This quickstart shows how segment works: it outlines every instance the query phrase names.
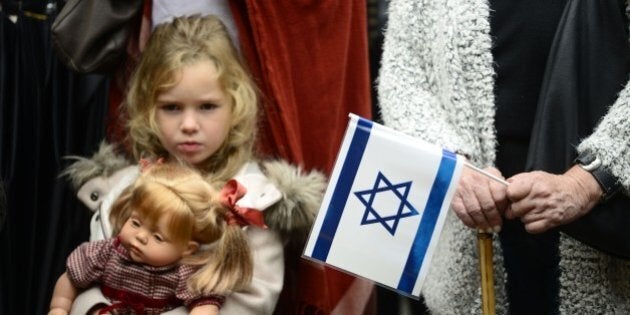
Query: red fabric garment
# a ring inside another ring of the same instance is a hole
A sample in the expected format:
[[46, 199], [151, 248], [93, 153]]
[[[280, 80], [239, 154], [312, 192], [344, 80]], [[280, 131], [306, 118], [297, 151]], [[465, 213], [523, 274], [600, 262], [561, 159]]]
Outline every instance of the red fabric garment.
[[[286, 1], [263, 1], [239, 0], [230, 2], [235, 21], [239, 29], [239, 38], [243, 53], [262, 93], [262, 114], [260, 148], [263, 153], [281, 157], [310, 169], [315, 168], [330, 173], [348, 121], [348, 113], [352, 112], [371, 119], [371, 111], [366, 2], [357, 0]], [[350, 311], [354, 313], [375, 313], [372, 284], [341, 272], [301, 259], [301, 248], [294, 253], [287, 252], [287, 280], [276, 311], [277, 314], [336, 314]], [[357, 283], [368, 289], [356, 289]]]
[[292, 162], [329, 172], [334, 162], [348, 119], [348, 113], [352, 112], [371, 119], [371, 111], [366, 4], [364, 0], [268, 1], [239, 0], [230, 2], [235, 21], [239, 29], [239, 37], [243, 52], [263, 94], [262, 104], [264, 113], [261, 118], [261, 149], [266, 153], [282, 157]]

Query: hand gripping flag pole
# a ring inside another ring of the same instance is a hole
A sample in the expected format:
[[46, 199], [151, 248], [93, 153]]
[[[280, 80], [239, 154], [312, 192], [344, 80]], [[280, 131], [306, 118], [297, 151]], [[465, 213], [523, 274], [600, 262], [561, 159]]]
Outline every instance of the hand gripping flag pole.
[[[482, 308], [482, 315], [495, 315], [495, 299], [494, 288], [493, 265], [493, 258], [492, 235], [493, 234], [479, 231], [477, 235], [480, 265], [481, 280]], [[465, 163], [464, 165], [488, 177], [493, 180], [503, 184], [508, 185], [507, 182], [469, 163]]]
[[[476, 167], [466, 163], [464, 158], [437, 146], [352, 114], [319, 211], [305, 247], [303, 257], [369, 280], [407, 296], [418, 298], [442, 230], [462, 169], [466, 166], [500, 182], [507, 183]], [[480, 235], [480, 250], [484, 315], [494, 314], [494, 301], [492, 267], [492, 235]]]

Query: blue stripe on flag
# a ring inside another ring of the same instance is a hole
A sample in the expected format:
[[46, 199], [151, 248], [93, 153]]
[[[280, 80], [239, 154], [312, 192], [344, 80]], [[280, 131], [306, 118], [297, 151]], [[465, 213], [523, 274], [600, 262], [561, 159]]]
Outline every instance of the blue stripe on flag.
[[341, 170], [339, 174], [338, 181], [332, 196], [321, 228], [314, 247], [312, 257], [321, 261], [326, 261], [328, 255], [342, 214], [347, 202], [348, 197], [368, 141], [373, 123], [365, 119], [359, 118], [357, 125]]
[[456, 155], [450, 151], [443, 150], [443, 154], [436, 177], [430, 192], [425, 209], [412, 246], [409, 253], [401, 278], [398, 285], [398, 289], [411, 295], [416, 282], [437, 221], [456, 166], [457, 160]]

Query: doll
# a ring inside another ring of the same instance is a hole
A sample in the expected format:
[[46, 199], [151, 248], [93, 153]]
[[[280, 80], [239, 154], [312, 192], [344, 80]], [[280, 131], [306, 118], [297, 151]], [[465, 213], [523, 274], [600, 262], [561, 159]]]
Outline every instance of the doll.
[[252, 276], [252, 258], [242, 226], [252, 224], [265, 228], [262, 212], [237, 206], [236, 201], [245, 194], [245, 189], [235, 180], [229, 180], [219, 192], [213, 188], [202, 176], [192, 169], [172, 163], [144, 163], [141, 167], [141, 173], [134, 183], [124, 190], [112, 206], [110, 217], [115, 237], [82, 244], [70, 254], [67, 263], [67, 270], [58, 280], [53, 295], [50, 314], [67, 314], [79, 289], [90, 287], [97, 283], [111, 303], [100, 309], [99, 314], [114, 311], [132, 311], [138, 314], [160, 313], [183, 304], [193, 313], [218, 313], [227, 293], [248, 286]]

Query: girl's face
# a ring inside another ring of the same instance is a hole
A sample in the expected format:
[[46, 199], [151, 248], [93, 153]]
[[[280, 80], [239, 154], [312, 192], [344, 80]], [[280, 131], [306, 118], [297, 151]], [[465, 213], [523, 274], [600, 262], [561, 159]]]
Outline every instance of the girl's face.
[[176, 157], [194, 166], [198, 166], [211, 156], [216, 153], [228, 136], [231, 127], [232, 113], [229, 98], [218, 81], [217, 72], [213, 63], [209, 61], [199, 61], [199, 62], [183, 67], [181, 71], [178, 83], [170, 89], [158, 94], [156, 107], [156, 121], [160, 130], [159, 140], [172, 157]]
[[190, 242], [187, 244], [180, 244], [172, 240], [167, 232], [168, 223], [166, 216], [159, 219], [156, 226], [149, 225], [138, 213], [133, 212], [129, 219], [124, 224], [118, 236], [122, 245], [127, 249], [132, 260], [136, 262], [153, 266], [158, 267], [169, 265], [178, 261], [183, 257], [196, 251], [197, 247], [196, 242]]

